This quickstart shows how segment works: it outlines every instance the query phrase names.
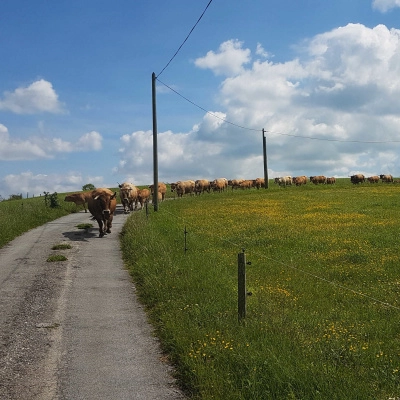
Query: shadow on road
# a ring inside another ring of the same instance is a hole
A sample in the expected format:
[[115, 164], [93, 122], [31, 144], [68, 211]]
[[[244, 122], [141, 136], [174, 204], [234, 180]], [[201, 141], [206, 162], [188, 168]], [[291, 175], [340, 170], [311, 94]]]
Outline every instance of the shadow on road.
[[62, 233], [64, 237], [70, 240], [71, 241], [88, 241], [88, 240], [93, 238], [98, 237], [98, 228], [96, 227], [90, 227], [92, 228], [83, 229], [65, 232]]

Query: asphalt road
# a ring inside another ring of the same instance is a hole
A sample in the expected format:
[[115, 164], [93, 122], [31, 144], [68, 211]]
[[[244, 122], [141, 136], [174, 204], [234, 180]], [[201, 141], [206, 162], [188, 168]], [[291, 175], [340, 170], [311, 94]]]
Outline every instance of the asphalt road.
[[[16, 239], [0, 250], [0, 400], [41, 399], [97, 400], [108, 399], [184, 399], [183, 395], [176, 387], [171, 368], [164, 360], [157, 341], [154, 337], [143, 308], [136, 298], [134, 285], [122, 262], [118, 235], [127, 217], [118, 206], [113, 224], [112, 233], [102, 238], [98, 238], [97, 222], [90, 219], [90, 214], [82, 212], [69, 215], [30, 231]], [[47, 258], [54, 253], [65, 255], [68, 261], [47, 263]], [[52, 250], [53, 245], [68, 243], [73, 248], [64, 250]], [[85, 231], [76, 227], [81, 223], [92, 223], [94, 227]]]

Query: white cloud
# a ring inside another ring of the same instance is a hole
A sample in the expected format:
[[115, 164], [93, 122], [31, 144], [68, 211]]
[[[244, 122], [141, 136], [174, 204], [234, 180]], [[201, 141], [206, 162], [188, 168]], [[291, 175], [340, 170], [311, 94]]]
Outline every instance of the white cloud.
[[44, 112], [55, 113], [59, 113], [64, 112], [64, 105], [59, 102], [57, 93], [55, 91], [51, 83], [42, 79], [31, 83], [30, 86], [17, 88], [14, 92], [5, 92], [2, 99], [0, 99], [0, 110], [4, 110], [13, 112], [17, 114], [32, 114]]
[[85, 134], [80, 138], [78, 140], [74, 148], [77, 151], [91, 151], [95, 150], [96, 151], [101, 150], [102, 146], [102, 137], [99, 133], [95, 131], [91, 131], [91, 132]]
[[[157, 139], [158, 151], [158, 163], [160, 174], [160, 179], [169, 182], [174, 180], [191, 178], [196, 179], [206, 176], [211, 178], [214, 166], [219, 163], [219, 156], [221, 166], [225, 162], [221, 154], [225, 152], [224, 143], [225, 139], [222, 134], [224, 131], [222, 119], [216, 118], [207, 113], [202, 122], [194, 127], [190, 133], [174, 133], [170, 131], [158, 133]], [[144, 184], [152, 181], [153, 155], [153, 133], [149, 131], [138, 131], [121, 137], [120, 160], [118, 167], [113, 171], [117, 174], [131, 177], [131, 181], [137, 184]], [[223, 119], [224, 114], [215, 112]]]
[[0, 124], [0, 161], [31, 160], [40, 159], [50, 159], [61, 153], [66, 153], [88, 151], [97, 151], [101, 149], [102, 145], [102, 138], [100, 134], [94, 131], [85, 134], [76, 141], [73, 142], [65, 141], [59, 138], [33, 137], [26, 139], [15, 139], [11, 137], [7, 129], [4, 125]]
[[386, 12], [394, 8], [399, 7], [400, 7], [400, 0], [374, 0], [373, 3], [373, 8], [377, 9], [382, 12]]
[[221, 44], [217, 53], [209, 51], [206, 56], [199, 58], [195, 60], [195, 65], [200, 68], [206, 69], [210, 69], [217, 75], [233, 76], [239, 74], [243, 71], [243, 65], [250, 63], [250, 58], [251, 50], [242, 48], [242, 42], [235, 40], [230, 40]]
[[64, 173], [48, 174], [35, 174], [30, 171], [26, 171], [16, 174], [10, 174], [5, 176], [0, 182], [0, 186], [2, 190], [1, 194], [5, 199], [12, 194], [22, 194], [24, 198], [28, 193], [29, 197], [43, 195], [44, 192], [48, 192], [52, 193], [56, 192], [60, 193], [69, 192], [80, 191], [83, 185], [90, 183], [97, 187], [106, 187], [103, 178], [100, 176], [85, 176], [78, 172], [70, 171], [65, 171]]
[[[164, 163], [159, 163], [160, 173], [166, 172], [167, 177], [175, 175], [214, 177], [225, 175], [232, 177], [254, 177], [262, 175], [262, 164], [260, 157], [262, 151], [261, 128], [267, 129], [268, 164], [271, 176], [280, 172], [311, 175], [323, 173], [330, 176], [346, 176], [356, 171], [368, 173], [400, 173], [400, 160], [396, 143], [365, 143], [370, 142], [399, 140], [400, 122], [400, 30], [390, 29], [381, 24], [371, 29], [361, 24], [349, 24], [316, 36], [304, 43], [298, 58], [282, 63], [275, 63], [264, 59], [265, 53], [260, 44], [254, 57], [261, 56], [250, 64], [251, 52], [238, 41], [229, 41], [222, 44], [217, 53], [211, 51], [204, 57], [196, 60], [196, 66], [229, 76], [221, 82], [218, 100], [224, 112], [220, 115], [232, 124], [225, 123], [207, 114], [202, 122], [186, 134], [163, 133], [160, 137], [169, 138], [159, 152]], [[124, 169], [129, 170], [130, 161], [124, 156]], [[135, 141], [134, 148], [143, 150], [139, 141]], [[215, 150], [209, 158], [205, 153], [211, 149]], [[204, 154], [205, 163], [201, 162], [200, 154]], [[150, 144], [147, 155], [150, 161]], [[235, 125], [248, 128], [241, 129]]]
[[266, 51], [260, 43], [257, 43], [256, 54], [264, 58], [270, 58], [272, 55]]

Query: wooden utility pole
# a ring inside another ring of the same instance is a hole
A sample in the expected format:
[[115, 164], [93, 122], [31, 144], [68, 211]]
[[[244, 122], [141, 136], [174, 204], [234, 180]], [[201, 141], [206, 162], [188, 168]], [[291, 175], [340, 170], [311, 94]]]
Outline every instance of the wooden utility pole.
[[153, 126], [153, 186], [153, 197], [152, 201], [154, 209], [154, 211], [158, 211], [158, 157], [157, 134], [157, 124], [156, 101], [156, 76], [154, 72], [152, 74], [152, 104]]
[[268, 189], [269, 187], [268, 174], [267, 159], [266, 144], [265, 129], [263, 127], [262, 131], [263, 137], [263, 153], [264, 171], [265, 189]]

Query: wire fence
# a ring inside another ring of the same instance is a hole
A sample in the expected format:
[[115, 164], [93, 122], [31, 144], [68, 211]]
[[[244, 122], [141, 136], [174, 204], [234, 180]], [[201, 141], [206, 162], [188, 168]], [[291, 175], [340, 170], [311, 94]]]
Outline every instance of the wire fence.
[[[299, 267], [294, 264], [289, 264], [280, 260], [268, 256], [257, 248], [252, 248], [241, 243], [235, 242], [217, 234], [216, 232], [213, 232], [213, 239], [219, 240], [221, 242], [230, 245], [233, 249], [237, 249], [237, 254], [245, 250], [247, 255], [255, 257], [268, 263], [268, 265], [272, 264], [279, 265], [287, 270], [293, 270], [315, 281], [318, 281], [323, 283], [348, 292], [364, 298], [370, 301], [395, 310], [400, 310], [398, 306], [391, 304], [386, 301], [377, 298], [368, 294], [328, 279]], [[164, 208], [162, 212], [169, 216], [174, 220], [179, 222], [182, 227], [182, 251], [187, 252], [185, 251], [195, 250], [194, 244], [196, 236], [199, 238], [203, 238], [206, 232], [202, 231], [201, 226], [191, 224], [182, 217], [169, 211]], [[187, 235], [191, 236], [190, 245], [190, 248], [188, 244]]]

